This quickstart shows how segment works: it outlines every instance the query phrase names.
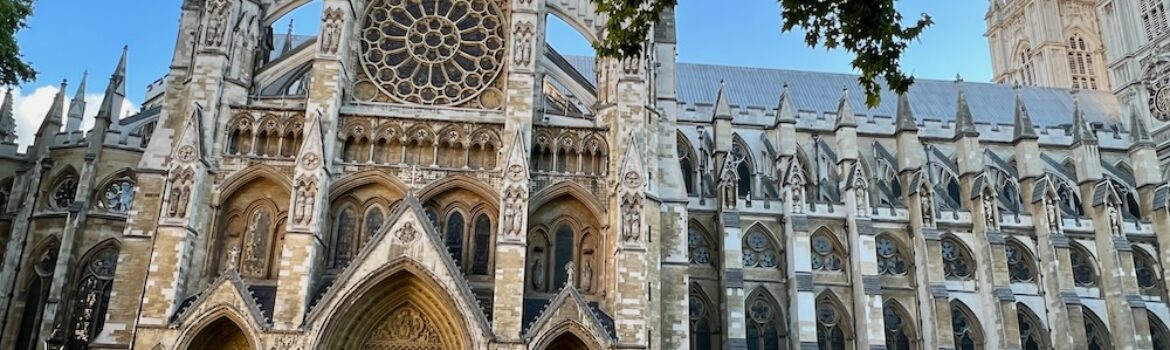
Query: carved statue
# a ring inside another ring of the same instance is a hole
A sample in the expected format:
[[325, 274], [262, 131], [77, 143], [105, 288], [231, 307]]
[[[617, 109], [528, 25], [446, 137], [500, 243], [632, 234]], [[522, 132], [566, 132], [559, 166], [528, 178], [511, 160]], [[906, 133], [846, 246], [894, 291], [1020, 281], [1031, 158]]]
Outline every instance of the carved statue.
[[922, 216], [922, 224], [927, 227], [932, 227], [934, 224], [935, 215], [934, 211], [934, 200], [933, 195], [925, 185], [919, 192], [920, 202]]
[[312, 223], [316, 197], [316, 179], [311, 176], [305, 176], [297, 181], [295, 202], [293, 217], [295, 222], [300, 225], [308, 225]]
[[533, 261], [530, 273], [532, 277], [532, 287], [536, 290], [543, 290], [545, 285], [544, 276], [544, 266], [543, 261], [539, 255]]
[[339, 47], [341, 37], [343, 14], [341, 9], [335, 8], [329, 8], [324, 11], [324, 22], [322, 30], [321, 49], [323, 53], [330, 54], [336, 54]]
[[641, 197], [637, 194], [627, 194], [623, 203], [622, 232], [624, 241], [631, 242], [636, 242], [640, 241], [641, 219]]
[[1124, 232], [1122, 224], [1123, 220], [1121, 214], [1116, 205], [1111, 204], [1107, 206], [1108, 210], [1108, 214], [1109, 226], [1111, 233], [1116, 236], [1122, 236]]
[[575, 278], [575, 272], [574, 265], [573, 261], [568, 261], [564, 267], [566, 272], [567, 277], [565, 282], [566, 286], [575, 286], [574, 280]]
[[235, 269], [239, 255], [239, 249], [238, 245], [233, 245], [229, 249], [227, 253], [227, 260], [226, 264], [225, 269]]
[[231, 3], [228, 1], [220, 0], [213, 2], [209, 8], [209, 17], [204, 35], [206, 44], [215, 47], [223, 46], [223, 38], [227, 20], [230, 12]]
[[518, 66], [528, 66], [532, 61], [533, 47], [532, 43], [534, 36], [534, 25], [530, 22], [522, 22], [517, 24], [516, 28], [513, 34], [514, 40], [514, 47], [513, 62]]
[[982, 201], [983, 212], [985, 220], [985, 224], [988, 229], [994, 229], [998, 227], [997, 207], [994, 202], [995, 197], [985, 191], [984, 195], [981, 197]]
[[522, 234], [524, 227], [523, 223], [524, 203], [524, 190], [518, 186], [511, 189], [506, 193], [504, 213], [504, 229], [505, 237], [509, 237], [513, 238], [518, 237]]
[[593, 270], [591, 262], [587, 259], [586, 259], [583, 267], [581, 279], [581, 289], [586, 292], [592, 292], [592, 284]]
[[1054, 233], [1060, 231], [1060, 227], [1062, 223], [1061, 215], [1057, 206], [1053, 199], [1046, 197], [1043, 201], [1043, 203], [1048, 223], [1049, 230]]
[[855, 194], [857, 209], [857, 214], [863, 217], [868, 216], [868, 202], [869, 204], [868, 196], [868, 192], [865, 186], [856, 186], [855, 189]]

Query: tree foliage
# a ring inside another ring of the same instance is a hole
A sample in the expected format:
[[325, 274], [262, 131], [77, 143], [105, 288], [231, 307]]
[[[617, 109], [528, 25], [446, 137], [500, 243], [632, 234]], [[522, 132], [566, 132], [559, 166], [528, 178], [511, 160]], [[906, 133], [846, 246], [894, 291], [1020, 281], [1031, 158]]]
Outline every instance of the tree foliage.
[[33, 12], [33, 0], [0, 0], [0, 85], [16, 85], [20, 83], [34, 80], [37, 72], [26, 62], [21, 54], [16, 38], [16, 33], [27, 26], [26, 18]]
[[[894, 6], [895, 0], [778, 0], [781, 6], [782, 32], [790, 32], [797, 28], [803, 29], [805, 43], [811, 47], [821, 46], [830, 49], [842, 49], [854, 55], [851, 65], [860, 72], [859, 83], [865, 90], [867, 105], [874, 107], [880, 103], [881, 79], [896, 93], [906, 92], [915, 79], [902, 71], [899, 63], [908, 43], [916, 39], [934, 21], [925, 13], [911, 25], [902, 25], [903, 16]], [[641, 54], [650, 30], [659, 20], [659, 14], [676, 4], [676, 0], [594, 0], [599, 12], [609, 15], [602, 41], [594, 44], [599, 55], [607, 57], [634, 57]]]

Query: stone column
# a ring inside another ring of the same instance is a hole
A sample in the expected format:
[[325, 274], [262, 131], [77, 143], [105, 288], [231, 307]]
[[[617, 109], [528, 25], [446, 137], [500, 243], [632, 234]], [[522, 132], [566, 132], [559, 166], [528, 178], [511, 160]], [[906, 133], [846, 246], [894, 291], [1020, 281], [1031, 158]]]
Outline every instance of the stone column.
[[504, 348], [523, 348], [523, 343], [520, 333], [524, 327], [522, 323], [523, 301], [526, 279], [526, 253], [530, 183], [527, 153], [524, 148], [525, 143], [520, 130], [515, 130], [502, 173], [503, 180], [499, 222], [499, 230], [496, 236], [495, 287], [492, 318], [493, 328]]
[[[813, 284], [813, 274], [811, 266], [811, 236], [808, 220], [801, 208], [793, 209], [798, 204], [793, 202], [790, 194], [784, 224], [785, 235], [788, 239], [787, 261], [789, 285], [788, 290], [792, 297], [788, 299], [789, 329], [790, 346], [794, 349], [817, 349], [817, 325], [815, 305], [816, 300]], [[791, 191], [803, 191], [803, 188], [792, 188]], [[741, 313], [741, 329], [742, 327], [742, 311]], [[807, 204], [799, 203], [801, 207]]]
[[638, 142], [631, 130], [625, 141], [626, 146], [615, 190], [616, 210], [616, 220], [611, 221], [611, 227], [616, 228], [617, 238], [615, 289], [613, 293], [613, 310], [616, 334], [621, 347], [647, 347], [649, 342], [647, 329], [648, 325], [647, 307], [649, 306], [648, 253], [647, 207], [646, 188], [647, 183]]

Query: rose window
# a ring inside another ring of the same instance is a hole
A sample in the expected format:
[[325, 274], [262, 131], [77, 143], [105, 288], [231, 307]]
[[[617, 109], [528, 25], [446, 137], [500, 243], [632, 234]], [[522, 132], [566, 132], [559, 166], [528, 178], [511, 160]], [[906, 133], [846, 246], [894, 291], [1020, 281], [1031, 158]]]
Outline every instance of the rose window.
[[98, 203], [99, 207], [110, 211], [122, 213], [128, 212], [132, 204], [134, 189], [134, 183], [126, 179], [120, 179], [108, 185], [104, 190]]
[[58, 208], [64, 209], [69, 207], [74, 202], [77, 186], [76, 178], [71, 177], [63, 180], [58, 184], [53, 194], [53, 204]]
[[496, 88], [485, 94], [502, 70], [504, 51], [504, 19], [498, 6], [492, 0], [375, 0], [370, 3], [361, 35], [361, 47], [360, 64], [370, 80], [358, 85], [356, 94], [359, 99], [372, 100], [376, 89], [397, 102], [428, 105], [458, 105], [480, 96], [482, 105], [497, 105], [502, 96]]

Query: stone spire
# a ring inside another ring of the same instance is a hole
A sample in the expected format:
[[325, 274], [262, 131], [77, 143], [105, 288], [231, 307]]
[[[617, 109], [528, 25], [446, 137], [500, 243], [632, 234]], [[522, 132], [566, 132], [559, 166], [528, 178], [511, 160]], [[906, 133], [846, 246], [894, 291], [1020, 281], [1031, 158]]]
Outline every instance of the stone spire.
[[88, 72], [85, 71], [74, 97], [70, 103], [69, 112], [68, 110], [65, 132], [71, 132], [80, 131], [80, 126], [82, 122], [86, 106], [85, 97]]
[[715, 119], [731, 119], [733, 118], [729, 104], [724, 82], [721, 80], [715, 103], [715, 108], [714, 115]]
[[1017, 86], [1015, 90], [1014, 136], [1012, 141], [1017, 142], [1024, 139], [1033, 140], [1038, 139], [1038, 135], [1036, 134], [1034, 125], [1030, 117], [1026, 106], [1019, 91]]
[[1095, 144], [1097, 140], [1095, 133], [1085, 120], [1084, 113], [1079, 104], [1079, 98], [1074, 95], [1073, 128], [1072, 132], [1074, 137], [1073, 144], [1076, 145], [1084, 143], [1091, 143]]
[[117, 66], [110, 79], [109, 84], [105, 91], [101, 105], [95, 119], [95, 124], [99, 121], [113, 123], [119, 118], [126, 95], [125, 77], [128, 51], [128, 47], [124, 46], [123, 51]]
[[15, 120], [13, 110], [13, 102], [12, 91], [13, 87], [8, 87], [3, 103], [0, 107], [0, 143], [15, 143], [17, 138]]
[[896, 132], [917, 132], [918, 128], [916, 124], [916, 120], [909, 100], [909, 92], [899, 94], [896, 112]]
[[1153, 143], [1152, 138], [1148, 129], [1145, 124], [1141, 119], [1141, 115], [1136, 105], [1131, 103], [1130, 107], [1130, 140], [1133, 145], [1152, 145]]
[[842, 95], [839, 101], [837, 112], [837, 120], [834, 130], [844, 127], [856, 127], [857, 125], [856, 119], [849, 98], [849, 92], [847, 88], [843, 90]]
[[281, 50], [281, 55], [286, 54], [292, 50], [294, 41], [293, 42], [294, 33], [293, 35], [294, 21], [290, 18], [286, 37], [285, 35], [283, 46]]
[[796, 124], [796, 116], [795, 111], [792, 105], [788, 85], [789, 84], [785, 83], [782, 90], [776, 112], [776, 116], [774, 121], [774, 125], [783, 124]]
[[48, 142], [52, 136], [59, 132], [62, 124], [62, 120], [64, 105], [64, 99], [67, 82], [63, 80], [60, 85], [59, 90], [55, 96], [50, 108], [42, 122], [38, 130], [38, 138], [43, 139]]
[[956, 124], [955, 129], [955, 138], [968, 137], [978, 137], [979, 133], [976, 128], [973, 121], [973, 116], [966, 98], [963, 83], [963, 79], [957, 75], [956, 78], [956, 86], [958, 94], [957, 108], [955, 120]]

